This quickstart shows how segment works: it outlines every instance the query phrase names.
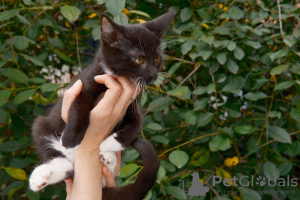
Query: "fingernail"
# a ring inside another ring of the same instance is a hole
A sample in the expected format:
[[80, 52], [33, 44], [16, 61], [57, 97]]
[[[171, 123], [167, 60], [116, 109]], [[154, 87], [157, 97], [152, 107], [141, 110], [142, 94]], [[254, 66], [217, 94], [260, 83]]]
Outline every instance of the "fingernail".
[[102, 76], [103, 75], [98, 75], [93, 78], [95, 79]]
[[73, 86], [78, 87], [80, 85], [81, 81], [80, 79], [76, 81]]

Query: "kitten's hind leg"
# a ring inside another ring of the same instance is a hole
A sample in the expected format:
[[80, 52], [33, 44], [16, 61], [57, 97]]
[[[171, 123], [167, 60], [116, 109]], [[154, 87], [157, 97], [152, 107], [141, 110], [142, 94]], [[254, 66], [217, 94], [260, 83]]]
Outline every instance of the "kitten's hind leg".
[[117, 137], [117, 133], [114, 133], [108, 137], [101, 143], [99, 148], [100, 152], [113, 151], [115, 152], [124, 150], [125, 149], [121, 143], [116, 139]]
[[35, 168], [30, 177], [29, 182], [30, 189], [34, 191], [38, 191], [42, 189], [48, 185], [60, 182], [67, 178], [69, 174], [73, 171], [73, 167], [72, 163], [67, 160], [66, 158], [60, 157], [58, 158], [54, 158], [54, 159]]

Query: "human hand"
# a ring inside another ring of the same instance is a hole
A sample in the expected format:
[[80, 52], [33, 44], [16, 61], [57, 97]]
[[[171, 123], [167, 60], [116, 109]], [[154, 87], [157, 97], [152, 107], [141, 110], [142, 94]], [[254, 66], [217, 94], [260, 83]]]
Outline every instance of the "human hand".
[[[106, 187], [114, 187], [116, 186], [116, 182], [113, 175], [108, 169], [105, 165], [103, 165], [102, 170], [102, 172], [104, 176], [106, 184]], [[66, 179], [65, 181], [66, 185], [66, 189], [67, 195], [66, 200], [70, 200], [71, 199], [72, 187], [73, 183], [73, 179]], [[117, 176], [120, 172], [121, 166], [121, 151], [117, 152], [116, 151], [117, 160], [117, 164], [115, 169], [115, 173]]]

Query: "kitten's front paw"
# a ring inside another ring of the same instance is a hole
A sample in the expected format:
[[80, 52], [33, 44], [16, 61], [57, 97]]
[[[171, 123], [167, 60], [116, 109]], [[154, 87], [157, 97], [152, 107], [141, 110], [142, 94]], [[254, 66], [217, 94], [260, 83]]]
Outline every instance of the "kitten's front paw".
[[100, 151], [112, 151], [116, 152], [119, 151], [124, 150], [124, 148], [121, 143], [120, 143], [114, 138], [117, 137], [117, 133], [113, 133], [113, 134], [105, 139], [100, 145]]
[[51, 170], [49, 166], [45, 165], [40, 165], [42, 166], [37, 167], [32, 173], [30, 177], [29, 184], [31, 190], [35, 191], [35, 192], [40, 190], [47, 186], [48, 184], [51, 172]]
[[116, 153], [114, 152], [108, 152], [100, 151], [101, 160], [104, 164], [110, 171], [114, 176], [115, 172], [115, 168], [117, 164], [117, 160]]

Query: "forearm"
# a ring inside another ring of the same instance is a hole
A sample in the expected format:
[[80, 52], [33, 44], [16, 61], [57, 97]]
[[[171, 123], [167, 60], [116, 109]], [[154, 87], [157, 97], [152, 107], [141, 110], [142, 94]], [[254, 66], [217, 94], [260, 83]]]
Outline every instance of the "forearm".
[[75, 176], [74, 176], [72, 192], [71, 197], [72, 200], [102, 200], [102, 164], [99, 157], [99, 150], [95, 150], [93, 151], [84, 149], [83, 147], [79, 147], [75, 154], [75, 164], [74, 168]]

